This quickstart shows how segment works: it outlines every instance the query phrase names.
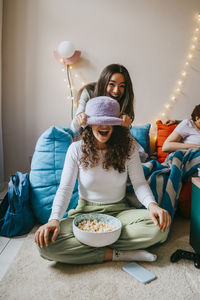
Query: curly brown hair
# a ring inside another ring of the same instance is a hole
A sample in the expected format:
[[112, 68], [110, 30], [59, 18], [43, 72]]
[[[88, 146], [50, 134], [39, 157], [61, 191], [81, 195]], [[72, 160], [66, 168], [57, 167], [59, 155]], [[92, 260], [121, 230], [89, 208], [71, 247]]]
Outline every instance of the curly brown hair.
[[[105, 149], [103, 161], [102, 165], [104, 169], [108, 170], [112, 167], [117, 170], [121, 173], [125, 171], [125, 162], [130, 156], [133, 150], [135, 145], [134, 140], [130, 135], [129, 130], [127, 127], [118, 126], [114, 126], [112, 134], [110, 138], [106, 144], [107, 146]], [[82, 151], [82, 155], [80, 161], [81, 165], [85, 168], [91, 168], [97, 166], [99, 162], [99, 152], [96, 146], [95, 142], [95, 138], [93, 134], [91, 126], [87, 126], [82, 133], [80, 137], [83, 141], [81, 149]]]

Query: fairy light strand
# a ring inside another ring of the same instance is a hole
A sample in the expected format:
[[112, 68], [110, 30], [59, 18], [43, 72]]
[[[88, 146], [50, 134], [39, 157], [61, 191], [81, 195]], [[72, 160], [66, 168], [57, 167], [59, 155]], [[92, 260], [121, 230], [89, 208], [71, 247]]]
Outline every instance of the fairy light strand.
[[68, 92], [67, 101], [71, 100], [71, 117], [73, 120], [74, 114], [74, 109], [75, 111], [77, 107], [77, 103], [75, 103], [75, 95], [77, 92], [77, 91], [74, 84], [74, 80], [78, 80], [79, 82], [79, 88], [83, 87], [86, 83], [81, 77], [79, 73], [77, 72], [74, 74], [72, 74], [73, 67], [71, 65], [67, 65], [60, 70], [63, 72], [65, 72], [65, 76], [64, 81], [66, 83], [66, 87]]
[[[183, 68], [180, 74], [180, 78], [177, 81], [174, 91], [171, 96], [168, 102], [164, 104], [164, 108], [160, 113], [160, 115], [158, 119], [169, 119], [168, 114], [170, 109], [171, 110], [172, 109], [181, 93], [183, 92], [184, 84], [185, 80], [188, 78], [189, 68], [191, 66], [191, 62], [195, 59], [195, 52], [198, 48], [198, 46], [200, 39], [199, 35], [200, 31], [200, 13], [197, 15], [195, 15], [195, 26], [193, 34], [191, 41], [191, 45], [189, 47], [189, 52], [187, 56], [186, 55], [186, 60]], [[151, 122], [154, 128], [154, 123], [156, 123], [156, 119], [154, 122]]]

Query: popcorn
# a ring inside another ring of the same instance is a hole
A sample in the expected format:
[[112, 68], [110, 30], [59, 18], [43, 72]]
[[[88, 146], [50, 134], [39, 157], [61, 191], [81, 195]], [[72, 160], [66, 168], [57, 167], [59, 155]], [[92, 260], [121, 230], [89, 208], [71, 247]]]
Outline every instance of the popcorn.
[[102, 222], [98, 222], [95, 218], [94, 220], [85, 220], [81, 222], [78, 224], [78, 228], [84, 231], [93, 232], [110, 232], [116, 229], [116, 227], [112, 224], [107, 224]]

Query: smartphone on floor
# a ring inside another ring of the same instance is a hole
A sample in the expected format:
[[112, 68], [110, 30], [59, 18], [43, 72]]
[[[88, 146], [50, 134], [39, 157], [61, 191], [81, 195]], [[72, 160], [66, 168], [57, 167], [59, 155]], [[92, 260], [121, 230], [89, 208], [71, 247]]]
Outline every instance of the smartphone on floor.
[[134, 262], [132, 262], [130, 263], [125, 265], [121, 268], [136, 279], [142, 283], [148, 283], [153, 280], [156, 279], [156, 276], [151, 272], [144, 268], [138, 264]]

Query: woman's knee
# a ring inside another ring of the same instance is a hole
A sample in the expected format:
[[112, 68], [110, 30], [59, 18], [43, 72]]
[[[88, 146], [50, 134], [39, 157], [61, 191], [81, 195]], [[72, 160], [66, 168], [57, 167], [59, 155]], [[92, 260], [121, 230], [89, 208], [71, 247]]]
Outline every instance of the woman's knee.
[[55, 261], [55, 258], [53, 254], [54, 252], [49, 249], [50, 248], [45, 246], [42, 248], [37, 246], [37, 248], [41, 257], [47, 260], [54, 261]]
[[154, 228], [152, 237], [155, 241], [155, 243], [162, 243], [166, 241], [169, 233], [169, 228], [167, 231], [163, 231], [163, 232], [160, 230], [158, 226], [154, 226], [156, 227]]

